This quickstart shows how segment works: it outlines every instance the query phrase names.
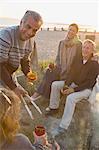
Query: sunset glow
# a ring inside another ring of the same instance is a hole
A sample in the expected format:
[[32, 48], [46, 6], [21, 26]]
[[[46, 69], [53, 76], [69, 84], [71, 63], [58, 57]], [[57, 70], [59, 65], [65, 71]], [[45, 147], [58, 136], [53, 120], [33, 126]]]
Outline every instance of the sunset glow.
[[42, 15], [44, 22], [52, 23], [56, 23], [69, 24], [73, 22], [75, 22], [81, 25], [89, 26], [98, 31], [99, 31], [99, 1], [97, 0], [63, 0], [65, 1], [61, 0], [53, 0], [47, 1], [49, 0], [44, 1], [34, 0], [14, 0], [0, 0], [0, 17], [4, 17], [20, 19], [23, 15], [25, 11], [29, 9], [37, 11]]

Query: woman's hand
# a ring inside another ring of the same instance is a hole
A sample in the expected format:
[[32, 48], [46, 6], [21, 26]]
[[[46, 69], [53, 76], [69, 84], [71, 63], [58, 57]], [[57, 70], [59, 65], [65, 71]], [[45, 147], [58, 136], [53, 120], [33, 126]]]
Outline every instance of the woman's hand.
[[74, 92], [74, 89], [69, 87], [66, 89], [61, 89], [61, 93], [64, 95], [68, 95]]

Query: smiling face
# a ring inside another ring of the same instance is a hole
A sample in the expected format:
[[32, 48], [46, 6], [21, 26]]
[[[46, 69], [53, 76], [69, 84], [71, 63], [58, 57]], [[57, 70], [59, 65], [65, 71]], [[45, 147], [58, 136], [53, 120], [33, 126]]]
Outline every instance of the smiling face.
[[77, 32], [78, 32], [76, 27], [74, 26], [69, 26], [67, 35], [69, 39], [72, 39], [76, 36]]
[[36, 33], [39, 29], [42, 24], [40, 21], [36, 21], [31, 17], [33, 16], [29, 16], [25, 21], [24, 19], [22, 20], [21, 21], [19, 29], [19, 34], [20, 40], [25, 41], [35, 36]]
[[82, 46], [82, 53], [83, 59], [84, 59], [88, 60], [92, 55], [94, 51], [94, 47], [92, 46], [94, 46], [91, 42], [85, 41]]

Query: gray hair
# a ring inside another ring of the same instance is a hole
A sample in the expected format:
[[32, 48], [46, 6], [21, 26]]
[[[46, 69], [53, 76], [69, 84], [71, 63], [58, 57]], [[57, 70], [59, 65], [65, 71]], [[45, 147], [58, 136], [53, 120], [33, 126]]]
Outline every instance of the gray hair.
[[27, 10], [24, 15], [22, 19], [23, 20], [28, 20], [26, 19], [30, 16], [32, 16], [33, 19], [37, 22], [41, 22], [41, 24], [43, 24], [43, 20], [40, 14], [34, 11], [28, 10]]

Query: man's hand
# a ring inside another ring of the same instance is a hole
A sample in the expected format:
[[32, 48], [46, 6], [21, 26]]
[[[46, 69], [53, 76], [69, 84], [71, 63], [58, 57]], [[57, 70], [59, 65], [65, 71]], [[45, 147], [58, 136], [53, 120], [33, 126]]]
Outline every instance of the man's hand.
[[18, 97], [21, 98], [21, 96], [24, 96], [29, 93], [26, 91], [25, 90], [23, 87], [19, 86], [17, 87], [13, 90]]
[[30, 71], [27, 75], [27, 79], [32, 82], [36, 80], [37, 80], [37, 73], [33, 71]]
[[51, 73], [52, 71], [53, 70], [55, 66], [54, 63], [49, 63], [48, 67], [46, 68], [50, 70]]
[[74, 92], [74, 89], [69, 87], [65, 90], [62, 89], [61, 92], [63, 95], [68, 95]]

